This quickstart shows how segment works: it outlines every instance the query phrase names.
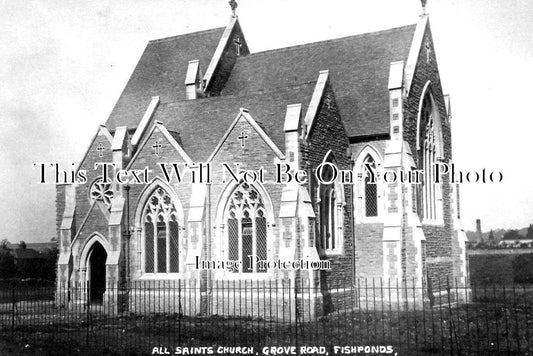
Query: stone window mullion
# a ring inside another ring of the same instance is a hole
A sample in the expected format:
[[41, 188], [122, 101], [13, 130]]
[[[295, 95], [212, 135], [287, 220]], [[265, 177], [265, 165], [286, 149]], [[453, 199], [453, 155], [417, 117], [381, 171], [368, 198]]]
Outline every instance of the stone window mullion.
[[165, 220], [166, 236], [166, 273], [170, 273], [170, 229], [169, 222], [170, 220], [168, 216]]
[[152, 221], [153, 229], [153, 242], [154, 248], [153, 246], [154, 256], [154, 265], [153, 270], [154, 268], [154, 273], [158, 273], [158, 249], [157, 238], [158, 240], [157, 231], [157, 219], [158, 221], [157, 214]]
[[[143, 230], [142, 235], [145, 251], [142, 263], [144, 272], [157, 274], [158, 273], [164, 273], [179, 272], [179, 267], [172, 268], [172, 253], [179, 254], [179, 224], [177, 218], [171, 232], [170, 220], [177, 212], [173, 201], [169, 194], [161, 187], [157, 187], [153, 192], [149, 198], [144, 209], [143, 226]], [[171, 246], [173, 235], [178, 245], [175, 249]], [[147, 241], [147, 231], [151, 231], [151, 237], [154, 241]], [[152, 244], [150, 249], [147, 244]]]

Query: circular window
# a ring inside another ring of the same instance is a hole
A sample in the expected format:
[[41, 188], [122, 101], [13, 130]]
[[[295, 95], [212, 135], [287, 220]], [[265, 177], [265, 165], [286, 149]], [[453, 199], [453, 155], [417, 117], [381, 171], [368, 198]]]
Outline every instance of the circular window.
[[111, 203], [113, 196], [113, 191], [110, 183], [106, 183], [102, 182], [102, 178], [95, 180], [91, 186], [89, 194], [91, 201], [98, 201], [103, 203], [109, 208], [111, 207]]

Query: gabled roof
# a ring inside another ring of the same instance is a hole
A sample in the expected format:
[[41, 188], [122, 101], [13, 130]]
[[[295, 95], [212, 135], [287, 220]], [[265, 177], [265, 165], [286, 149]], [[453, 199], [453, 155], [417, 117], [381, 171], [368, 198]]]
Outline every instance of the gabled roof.
[[389, 102], [388, 83], [389, 67], [391, 62], [407, 59], [416, 26], [412, 25], [393, 29], [291, 47], [256, 53], [243, 57], [239, 57], [222, 95], [238, 95], [244, 93], [270, 92], [278, 90], [284, 90], [316, 80], [317, 73], [322, 70], [329, 70], [330, 80], [342, 118], [349, 136], [356, 136], [389, 132]]
[[224, 27], [204, 31], [150, 41], [147, 46], [113, 110], [106, 124], [111, 129], [121, 125], [130, 128], [137, 127], [153, 96], [159, 96], [165, 102], [185, 99], [185, 91], [183, 85], [185, 79], [189, 61], [198, 59], [204, 71], [209, 64], [224, 30]]
[[[26, 243], [26, 248], [27, 250], [31, 249], [36, 251], [40, 253], [45, 252], [45, 251], [50, 249], [57, 248], [58, 246], [58, 242], [56, 241], [53, 241], [49, 242]], [[10, 249], [17, 249], [21, 248], [19, 244], [13, 244], [8, 242], [6, 246]]]
[[11, 251], [11, 253], [15, 259], [19, 260], [24, 259], [45, 259], [46, 257], [42, 255], [38, 252], [32, 249], [25, 248], [27, 249], [15, 249]]
[[188, 153], [183, 150], [179, 143], [180, 140], [179, 133], [175, 132], [169, 132], [165, 126], [160, 123], [162, 122], [156, 121], [149, 132], [145, 135], [144, 139], [140, 144], [138, 149], [134, 156], [129, 163], [127, 170], [132, 166], [145, 147], [146, 144], [150, 138], [156, 131], [163, 135], [163, 136], [167, 141], [181, 157], [185, 162], [190, 164], [193, 163]]
[[287, 105], [301, 103], [303, 112], [306, 111], [312, 95], [316, 81], [316, 74], [315, 81], [296, 88], [267, 93], [257, 93], [249, 95], [226, 95], [195, 100], [181, 101], [163, 104], [159, 106], [154, 116], [154, 120], [161, 121], [168, 130], [179, 133], [183, 148], [194, 162], [206, 162], [224, 134], [230, 126], [242, 107], [248, 109], [250, 114], [281, 151], [285, 153], [285, 138], [283, 129]]
[[360, 136], [389, 133], [389, 104], [388, 81], [390, 62], [407, 60], [416, 25], [412, 25], [393, 29], [257, 53], [239, 57], [220, 96], [186, 101], [184, 84], [189, 60], [199, 59], [203, 69], [210, 63], [225, 28], [216, 29], [152, 41], [148, 45], [106, 124], [111, 131], [118, 126], [137, 128], [153, 96], [160, 96], [160, 103], [150, 121], [150, 126], [157, 120], [161, 121], [169, 131], [179, 133], [182, 145], [193, 161], [204, 161], [209, 157], [219, 140], [241, 108], [247, 108], [278, 147], [284, 153], [284, 120], [287, 105], [302, 103], [302, 114], [306, 113], [320, 70], [329, 70], [329, 82], [333, 89], [348, 136]]
[[263, 141], [273, 152], [280, 160], [286, 159], [284, 155], [279, 149], [269, 136], [263, 129], [253, 118], [249, 113], [247, 109], [241, 107], [239, 114], [235, 118], [233, 122], [226, 131], [222, 138], [209, 158], [207, 162], [211, 162], [217, 155], [224, 144], [228, 141], [233, 141], [236, 139], [234, 137], [230, 137], [231, 134], [235, 132], [235, 126], [242, 120], [247, 123], [249, 127], [256, 132]]

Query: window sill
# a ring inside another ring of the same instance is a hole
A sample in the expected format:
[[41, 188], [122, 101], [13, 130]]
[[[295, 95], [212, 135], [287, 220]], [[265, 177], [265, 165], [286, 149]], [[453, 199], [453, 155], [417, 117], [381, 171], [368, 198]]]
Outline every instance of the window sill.
[[[366, 224], [381, 223], [382, 221], [380, 217], [378, 216], [374, 217], [364, 217], [360, 220], [359, 224]], [[358, 224], [358, 222], [355, 223]]]
[[320, 254], [323, 254], [329, 257], [330, 256], [338, 256], [343, 255], [343, 250], [341, 249], [330, 250], [326, 250], [318, 248]]
[[437, 226], [441, 227], [444, 226], [444, 221], [442, 220], [424, 220], [420, 223], [422, 223], [422, 225], [431, 226]]
[[222, 272], [222, 274], [215, 273], [214, 280], [225, 281], [254, 281], [273, 280], [274, 278], [270, 272], [273, 270], [267, 270], [267, 272], [257, 273], [258, 272], [252, 273], [234, 273], [226, 271]]
[[144, 273], [138, 278], [141, 280], [171, 280], [182, 279], [186, 277], [186, 273]]

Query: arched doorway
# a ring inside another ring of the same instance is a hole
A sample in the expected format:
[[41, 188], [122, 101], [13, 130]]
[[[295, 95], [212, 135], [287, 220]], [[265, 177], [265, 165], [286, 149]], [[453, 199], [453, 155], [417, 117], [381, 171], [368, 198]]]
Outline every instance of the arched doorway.
[[99, 242], [95, 242], [92, 247], [88, 261], [88, 280], [90, 289], [89, 292], [89, 299], [91, 303], [103, 303], [103, 295], [106, 289], [106, 264], [107, 254], [103, 246]]

